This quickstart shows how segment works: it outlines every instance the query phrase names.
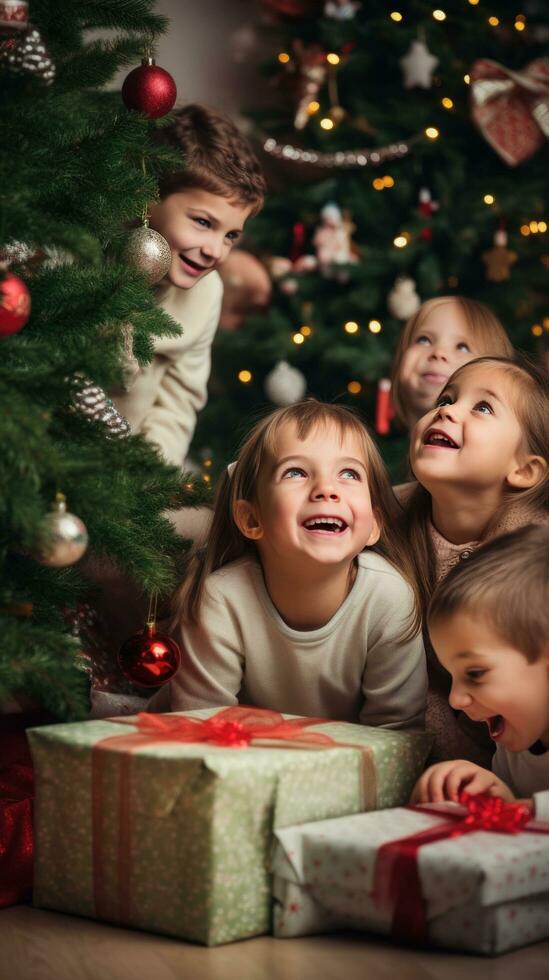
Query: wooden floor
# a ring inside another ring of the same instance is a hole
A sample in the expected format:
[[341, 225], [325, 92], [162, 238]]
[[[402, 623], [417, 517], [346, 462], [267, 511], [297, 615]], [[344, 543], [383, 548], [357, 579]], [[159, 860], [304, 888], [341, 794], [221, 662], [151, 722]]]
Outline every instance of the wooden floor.
[[492, 959], [435, 952], [418, 952], [395, 948], [380, 941], [357, 935], [338, 935], [286, 940], [264, 937], [209, 949], [149, 934], [121, 929], [66, 915], [37, 910], [27, 906], [18, 906], [0, 911], [0, 980], [478, 980], [549, 980], [549, 941]]

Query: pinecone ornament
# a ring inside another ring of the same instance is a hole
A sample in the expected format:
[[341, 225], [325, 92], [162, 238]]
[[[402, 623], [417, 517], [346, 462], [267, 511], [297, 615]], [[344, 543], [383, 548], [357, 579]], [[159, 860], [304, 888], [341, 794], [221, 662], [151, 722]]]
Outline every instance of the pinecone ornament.
[[9, 73], [15, 75], [32, 75], [42, 80], [46, 85], [50, 85], [54, 81], [56, 69], [54, 64], [48, 53], [39, 31], [35, 27], [31, 27], [20, 36], [12, 37], [0, 44], [0, 66]]
[[73, 379], [72, 384], [73, 390], [72, 405], [73, 409], [92, 421], [103, 423], [108, 430], [107, 435], [113, 438], [120, 438], [128, 436], [131, 431], [130, 424], [117, 410], [112, 402], [103, 389], [81, 374], [76, 374]]

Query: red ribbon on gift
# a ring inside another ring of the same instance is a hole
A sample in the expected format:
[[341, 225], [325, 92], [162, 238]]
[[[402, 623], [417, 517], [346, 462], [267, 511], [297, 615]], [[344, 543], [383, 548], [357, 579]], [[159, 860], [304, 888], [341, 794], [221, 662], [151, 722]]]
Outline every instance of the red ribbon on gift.
[[[392, 936], [397, 940], [415, 944], [425, 943], [428, 938], [426, 905], [422, 893], [418, 864], [418, 851], [423, 846], [478, 831], [514, 834], [525, 831], [549, 834], [549, 827], [525, 826], [533, 817], [527, 805], [518, 802], [507, 804], [499, 798], [480, 794], [471, 796], [465, 792], [460, 795], [460, 803], [466, 807], [466, 813], [444, 813], [446, 822], [403, 838], [388, 842], [379, 848], [374, 876], [373, 898], [378, 905], [392, 910]], [[406, 808], [421, 813], [431, 813], [440, 817], [440, 810], [420, 805]]]
[[470, 86], [473, 119], [487, 141], [509, 166], [515, 166], [532, 156], [543, 144], [545, 138], [549, 137], [549, 59], [540, 58], [532, 62], [519, 72], [511, 70], [489, 59], [480, 59], [475, 62], [470, 70], [471, 80]]
[[[98, 742], [92, 750], [92, 848], [95, 910], [99, 918], [124, 923], [130, 921], [131, 820], [130, 806], [131, 794], [131, 754], [139, 748], [160, 742], [207, 743], [227, 748], [267, 747], [280, 742], [286, 748], [327, 749], [336, 747], [359, 749], [362, 754], [361, 786], [363, 809], [371, 809], [375, 804], [375, 772], [370, 752], [364, 746], [338, 742], [325, 733], [306, 731], [311, 726], [328, 723], [326, 719], [300, 717], [286, 720], [279, 712], [243, 706], [223, 708], [213, 716], [203, 719], [187, 715], [139, 713], [135, 718], [114, 718], [109, 720], [124, 725], [131, 725], [139, 730], [127, 734], [110, 736]], [[118, 832], [117, 859], [118, 871], [116, 895], [107, 885], [105, 873], [106, 863], [103, 829], [105, 814], [105, 788], [107, 757], [115, 749], [119, 756], [118, 785]]]

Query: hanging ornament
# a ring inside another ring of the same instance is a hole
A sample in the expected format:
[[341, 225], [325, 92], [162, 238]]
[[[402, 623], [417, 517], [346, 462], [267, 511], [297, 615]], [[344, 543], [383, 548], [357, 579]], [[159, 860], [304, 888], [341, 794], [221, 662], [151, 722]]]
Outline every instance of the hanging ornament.
[[326, 278], [340, 278], [334, 271], [333, 266], [355, 264], [359, 261], [351, 242], [351, 235], [354, 230], [354, 226], [348, 213], [343, 213], [335, 202], [328, 202], [322, 209], [320, 213], [321, 220], [313, 235], [313, 242], [320, 272]]
[[170, 246], [163, 236], [149, 227], [149, 219], [145, 218], [142, 225], [138, 228], [131, 231], [128, 237], [124, 251], [124, 257], [127, 263], [147, 277], [148, 284], [153, 285], [159, 282], [168, 272], [171, 266], [172, 256]]
[[420, 215], [428, 222], [420, 231], [420, 237], [426, 241], [431, 241], [433, 234], [433, 230], [430, 224], [430, 220], [435, 212], [439, 209], [439, 203], [432, 200], [431, 194], [429, 188], [421, 188], [419, 194], [419, 201], [418, 210]]
[[57, 493], [51, 512], [43, 521], [41, 536], [44, 542], [35, 556], [36, 560], [41, 564], [51, 567], [63, 567], [74, 564], [82, 557], [86, 550], [88, 542], [88, 533], [84, 524], [78, 517], [67, 511], [65, 496], [61, 493]]
[[10, 37], [0, 43], [0, 68], [13, 75], [30, 75], [38, 78], [47, 85], [51, 84], [55, 77], [55, 66], [49, 55], [38, 30], [30, 28], [17, 36]]
[[18, 332], [28, 321], [31, 309], [30, 293], [22, 279], [12, 273], [8, 273], [0, 282], [0, 336], [8, 336]]
[[404, 76], [403, 88], [421, 87], [427, 89], [432, 87], [432, 75], [439, 62], [438, 58], [432, 55], [423, 39], [416, 39], [411, 42], [410, 47], [406, 55], [399, 60]]
[[549, 58], [540, 58], [527, 65], [521, 72], [513, 71], [494, 61], [483, 59], [476, 61], [471, 68], [471, 94], [472, 118], [489, 144], [509, 166], [516, 166], [529, 158], [542, 147], [549, 134]]
[[7, 31], [12, 32], [23, 30], [28, 27], [28, 3], [23, 0], [0, 0], [0, 32], [3, 33]]
[[[304, 129], [310, 119], [309, 104], [315, 100], [326, 78], [327, 68], [326, 54], [319, 44], [305, 46], [301, 40], [295, 40], [292, 45], [297, 63], [297, 82], [296, 95], [297, 103], [294, 118], [294, 127], [299, 130]], [[296, 66], [292, 65], [294, 71]]]
[[177, 95], [177, 89], [173, 78], [167, 71], [156, 65], [154, 58], [148, 56], [142, 60], [142, 64], [131, 71], [126, 78], [122, 87], [122, 98], [127, 108], [143, 113], [150, 118], [159, 118], [167, 114], [174, 106]]
[[159, 687], [168, 682], [173, 678], [179, 668], [181, 660], [180, 648], [175, 640], [157, 631], [156, 621], [154, 617], [147, 622], [145, 629], [137, 633], [124, 642], [118, 654], [118, 662], [123, 675], [133, 684], [146, 688]]
[[361, 2], [350, 2], [350, 0], [326, 0], [324, 7], [324, 15], [329, 18], [342, 21], [353, 19], [357, 10], [361, 7]]
[[486, 267], [486, 280], [493, 282], [502, 282], [508, 280], [511, 274], [511, 266], [518, 260], [518, 254], [512, 251], [507, 248], [507, 232], [502, 228], [496, 230], [494, 237], [494, 247], [482, 254], [482, 259]]
[[107, 431], [107, 438], [119, 438], [128, 436], [132, 431], [128, 420], [118, 412], [113, 403], [102, 388], [80, 373], [76, 373], [73, 378], [71, 383], [73, 390], [73, 409], [91, 421], [103, 423]]
[[304, 396], [306, 389], [306, 380], [302, 372], [285, 361], [279, 361], [266, 377], [264, 384], [265, 392], [270, 401], [279, 406], [286, 406], [297, 402]]
[[397, 278], [387, 298], [387, 307], [390, 313], [399, 320], [407, 320], [416, 313], [421, 304], [421, 300], [416, 291], [416, 283], [412, 278], [403, 276]]
[[389, 379], [385, 378], [378, 379], [376, 402], [375, 421], [375, 428], [377, 433], [381, 435], [387, 435], [390, 431], [390, 424], [395, 415], [394, 407], [393, 407], [390, 394], [391, 388], [391, 383]]

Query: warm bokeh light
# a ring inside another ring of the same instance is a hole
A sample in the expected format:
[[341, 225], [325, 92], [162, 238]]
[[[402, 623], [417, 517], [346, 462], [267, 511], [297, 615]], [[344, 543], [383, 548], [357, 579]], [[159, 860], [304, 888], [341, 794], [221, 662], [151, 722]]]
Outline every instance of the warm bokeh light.
[[524, 30], [526, 26], [525, 22], [517, 19], [514, 24], [514, 28], [519, 32]]
[[292, 337], [294, 344], [299, 345], [303, 343], [304, 343], [305, 338], [301, 332], [297, 333], [295, 333]]
[[530, 229], [529, 226], [530, 225], [524, 224], [520, 227], [520, 232], [523, 236], [527, 237], [530, 233]]
[[491, 194], [485, 194], [483, 198], [485, 204], [490, 205], [494, 204], [495, 201], [495, 197]]
[[398, 11], [394, 11], [390, 13], [390, 17], [393, 21], [398, 22], [402, 21], [403, 17], [403, 15]]
[[249, 370], [245, 369], [238, 372], [238, 377], [239, 381], [245, 384], [249, 383], [252, 379], [252, 374]]
[[305, 337], [309, 337], [312, 333], [312, 329], [311, 327], [307, 325], [303, 325], [300, 329], [300, 333]]
[[331, 52], [326, 55], [326, 60], [332, 65], [338, 65], [340, 62], [340, 58], [338, 54], [333, 52]]
[[359, 324], [354, 321], [349, 321], [344, 324], [344, 329], [346, 333], [351, 334], [356, 334], [359, 330]]
[[394, 238], [393, 244], [398, 248], [405, 248], [408, 243], [407, 238], [402, 235], [400, 235]]
[[500, 22], [498, 17], [494, 16], [490, 16], [488, 19], [488, 23], [492, 26], [498, 26]]
[[382, 178], [384, 186], [388, 188], [389, 188], [393, 187], [395, 183], [394, 179], [391, 176], [387, 175]]
[[465, 84], [469, 85], [470, 83], [470, 76], [467, 72], [463, 77]]
[[534, 220], [530, 221], [529, 225], [531, 233], [537, 233], [538, 231], [538, 222]]
[[374, 319], [369, 322], [368, 327], [369, 331], [374, 334], [378, 334], [382, 328], [380, 321]]
[[312, 115], [313, 114], [319, 111], [320, 107], [320, 103], [315, 100], [313, 100], [308, 104], [307, 109], [308, 113]]
[[289, 62], [290, 60], [290, 56], [287, 52], [282, 52], [278, 54], [278, 59], [280, 63], [285, 64]]
[[425, 135], [430, 139], [434, 139], [438, 138], [439, 134], [439, 130], [435, 127], [430, 126], [425, 129]]
[[438, 21], [444, 21], [446, 18], [446, 14], [443, 10], [439, 9], [437, 9], [433, 11], [433, 18]]
[[442, 106], [448, 110], [454, 107], [454, 103], [452, 99], [448, 97], [444, 97], [441, 101]]
[[544, 221], [539, 221], [538, 224], [538, 231], [541, 233], [545, 233], [547, 230], [547, 223]]
[[325, 130], [329, 130], [333, 129], [334, 125], [333, 120], [327, 117], [325, 117], [320, 120], [320, 126]]
[[350, 381], [347, 386], [348, 393], [355, 395], [360, 393], [362, 389], [361, 383], [357, 381]]
[[468, 0], [469, 4], [474, 6], [477, 5], [478, 5], [479, 1], [480, 0]]
[[539, 324], [534, 324], [531, 329], [532, 334], [535, 336], [541, 336], [543, 333], [543, 329], [541, 325]]
[[373, 180], [372, 185], [377, 191], [379, 191], [383, 190], [385, 186], [384, 181], [383, 179], [378, 177]]

